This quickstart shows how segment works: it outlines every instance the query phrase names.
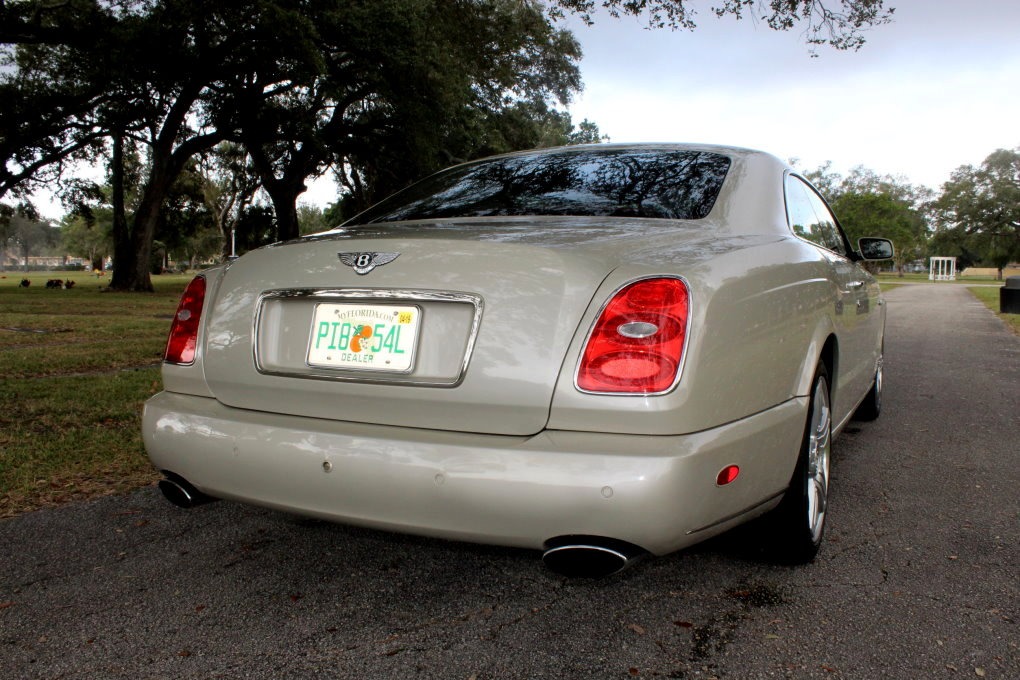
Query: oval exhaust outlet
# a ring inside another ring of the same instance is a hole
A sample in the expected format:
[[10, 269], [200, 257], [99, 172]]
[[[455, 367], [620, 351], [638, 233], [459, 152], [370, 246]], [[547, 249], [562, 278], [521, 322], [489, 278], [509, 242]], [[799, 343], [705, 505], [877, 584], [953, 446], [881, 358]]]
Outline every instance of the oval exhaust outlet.
[[547, 548], [543, 555], [543, 562], [551, 571], [570, 578], [603, 578], [617, 573], [631, 565], [647, 553], [640, 548], [620, 540], [591, 536], [567, 536], [546, 541]]
[[184, 479], [178, 475], [164, 471], [166, 478], [159, 481], [158, 487], [166, 499], [176, 506], [186, 509], [217, 500], [200, 492]]

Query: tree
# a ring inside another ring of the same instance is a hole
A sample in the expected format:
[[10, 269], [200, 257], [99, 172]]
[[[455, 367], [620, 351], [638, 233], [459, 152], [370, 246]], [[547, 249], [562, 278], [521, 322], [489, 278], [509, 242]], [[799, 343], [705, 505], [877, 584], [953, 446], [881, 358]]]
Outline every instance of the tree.
[[904, 274], [904, 265], [924, 256], [926, 250], [928, 233], [927, 219], [907, 202], [888, 192], [875, 192], [849, 191], [840, 194], [832, 206], [852, 243], [865, 236], [883, 237], [892, 240], [895, 246], [895, 261], [900, 277]]
[[205, 201], [215, 221], [221, 236], [221, 253], [224, 260], [235, 254], [234, 234], [239, 221], [244, 213], [251, 205], [260, 186], [260, 182], [246, 150], [242, 146], [224, 141], [202, 158], [202, 170], [206, 182], [204, 191]]
[[928, 243], [928, 254], [932, 256], [955, 256], [957, 260], [957, 269], [961, 271], [969, 267], [981, 265], [983, 255], [975, 250], [975, 244], [970, 243], [972, 239], [962, 229], [944, 228], [937, 227]]
[[30, 204], [23, 203], [13, 207], [5, 205], [0, 206], [0, 222], [3, 226], [2, 235], [5, 241], [5, 248], [9, 245], [16, 247], [22, 259], [25, 272], [29, 271], [29, 257], [34, 253], [45, 247], [53, 245], [58, 242], [59, 232], [47, 222], [39, 219], [37, 212]]
[[9, 256], [8, 249], [13, 242], [14, 228], [11, 219], [15, 212], [15, 208], [4, 203], [0, 203], [0, 271], [6, 271], [6, 264]]
[[218, 256], [222, 249], [222, 235], [214, 213], [210, 210], [206, 196], [208, 182], [195, 158], [178, 176], [169, 190], [164, 202], [164, 208], [160, 213], [155, 234], [155, 240], [161, 244], [163, 253], [161, 258], [150, 257], [150, 268], [153, 273], [160, 273], [168, 268], [171, 259], [177, 262], [187, 262], [190, 269], [198, 260]]
[[[109, 140], [116, 265], [111, 287], [128, 290], [150, 290], [149, 256], [170, 187], [191, 158], [227, 138], [245, 144], [276, 211], [278, 239], [297, 236], [296, 199], [305, 189], [304, 182], [355, 151], [372, 149], [372, 136], [402, 134], [405, 148], [417, 153], [436, 129], [473, 101], [508, 103], [510, 97], [544, 99], [553, 89], [560, 98], [580, 84], [576, 73], [562, 70], [548, 49], [576, 46], [566, 32], [553, 29], [534, 5], [511, 0], [353, 0], [342, 6], [326, 0], [229, 0], [212, 4], [195, 0], [129, 3], [80, 0], [68, 3], [16, 2], [0, 5], [0, 17], [9, 23], [0, 35], [18, 48], [6, 52], [16, 69], [0, 78], [9, 95], [22, 98], [21, 113], [46, 108], [34, 89], [16, 89], [16, 82], [41, 82], [59, 95], [94, 94], [102, 99], [77, 97], [75, 106], [60, 107], [54, 123], [4, 150], [12, 189], [36, 178], [53, 179], [60, 174], [42, 175], [44, 168], [58, 168], [76, 149], [93, 148], [104, 139]], [[125, 153], [134, 142], [147, 148], [146, 175], [129, 225], [118, 176]], [[79, 19], [96, 31], [87, 45], [69, 29]], [[8, 126], [13, 131], [19, 122], [12, 116]]]
[[220, 120], [229, 119], [237, 140], [246, 147], [275, 209], [280, 240], [298, 236], [296, 202], [308, 179], [336, 167], [342, 183], [362, 206], [374, 195], [386, 194], [461, 157], [473, 157], [494, 123], [507, 112], [527, 104], [535, 109], [566, 100], [581, 86], [576, 62], [581, 52], [570, 32], [552, 26], [537, 4], [515, 0], [354, 0], [338, 12], [333, 2], [309, 15], [315, 19], [303, 34], [315, 37], [318, 61], [293, 64], [282, 87], [279, 74], [247, 73], [224, 88], [224, 97], [215, 102]]
[[93, 219], [89, 220], [80, 215], [69, 215], [65, 217], [60, 226], [61, 234], [61, 242], [64, 249], [69, 254], [87, 259], [94, 270], [101, 271], [105, 257], [111, 253], [113, 248], [111, 231], [112, 223], [112, 217], [109, 210], [105, 210], [103, 215], [94, 215]]
[[[812, 48], [826, 44], [841, 50], [857, 50], [866, 42], [861, 32], [868, 27], [882, 25], [892, 20], [894, 8], [885, 8], [883, 0], [835, 0], [831, 3], [820, 0], [720, 0], [719, 4], [708, 7], [709, 11], [719, 17], [731, 16], [739, 19], [752, 15], [763, 21], [773, 30], [786, 31], [800, 26], [805, 40]], [[650, 28], [696, 29], [696, 6], [701, 3], [691, 0], [556, 0], [549, 9], [554, 16], [562, 15], [563, 10], [573, 12], [590, 24], [597, 6], [602, 6], [613, 18], [625, 14], [644, 18]]]
[[[843, 185], [843, 177], [832, 169], [832, 165], [831, 161], [826, 161], [823, 165], [816, 169], [803, 172], [804, 177], [809, 180], [812, 184], [830, 203], [836, 200], [844, 190]], [[797, 166], [800, 159], [793, 158], [788, 162], [793, 166]]]
[[977, 169], [968, 164], [957, 168], [943, 187], [936, 204], [941, 230], [956, 232], [961, 238], [956, 239], [982, 255], [983, 259], [997, 268], [999, 280], [1005, 266], [1020, 257], [1020, 148], [997, 150], [988, 156]]
[[828, 200], [852, 244], [862, 237], [871, 236], [888, 238], [894, 242], [896, 255], [894, 260], [901, 277], [907, 264], [926, 255], [930, 233], [930, 215], [933, 192], [926, 187], [911, 185], [905, 178], [879, 174], [861, 166], [854, 167], [846, 177], [834, 172], [830, 161], [817, 168], [803, 173]]
[[[5, 161], [0, 190], [22, 193], [34, 183], [52, 181], [62, 176], [65, 164], [76, 159], [95, 159], [109, 139], [115, 268], [111, 286], [126, 290], [152, 290], [147, 264], [163, 198], [187, 159], [210, 143], [201, 131], [191, 135], [187, 120], [204, 84], [205, 71], [195, 69], [206, 52], [204, 36], [187, 21], [193, 9], [186, 0], [149, 3], [86, 0], [55, 3], [23, 1], [0, 4], [0, 17], [4, 22], [5, 62], [14, 68], [0, 77], [0, 88], [14, 115], [0, 121], [8, 147], [0, 146]], [[147, 175], [128, 225], [124, 196], [124, 164], [132, 139], [148, 145]], [[215, 64], [216, 54], [205, 57]]]
[[[0, 194], [24, 194], [35, 184], [58, 181], [72, 160], [109, 158], [115, 268], [112, 287], [124, 290], [152, 290], [148, 262], [171, 187], [193, 157], [228, 139], [244, 145], [276, 212], [275, 238], [297, 236], [296, 202], [309, 178], [335, 168], [356, 202], [390, 191], [454, 159], [473, 157], [481, 149], [541, 139], [557, 102], [564, 103], [579, 86], [577, 41], [548, 20], [569, 11], [590, 19], [595, 0], [556, 0], [547, 7], [533, 0], [222, 0], [213, 4], [203, 0], [0, 0]], [[835, 11], [819, 0], [725, 0], [714, 12], [739, 18], [754, 12], [777, 31], [802, 26], [808, 44], [830, 44], [840, 49], [858, 49], [861, 29], [890, 20], [881, 0], [840, 0]], [[646, 16], [651, 26], [694, 27], [692, 3], [681, 0], [602, 0], [609, 13]], [[127, 206], [125, 163], [136, 144], [145, 146], [145, 173], [136, 204]], [[530, 132], [510, 129], [524, 120]]]
[[[97, 76], [104, 71], [106, 52], [101, 40], [111, 27], [111, 16], [96, 2], [78, 0], [61, 3], [23, 2], [0, 2], [0, 99], [3, 103], [0, 112], [0, 199], [10, 193], [22, 197], [37, 187], [59, 179], [68, 162], [91, 159], [106, 132], [99, 123], [99, 112], [113, 99], [107, 83]], [[95, 49], [89, 60], [80, 59], [82, 50]]]
[[302, 203], [298, 205], [297, 212], [301, 236], [325, 231], [331, 228], [331, 225], [327, 223], [324, 211], [314, 206]]
[[[380, 141], [371, 155], [350, 157], [349, 162], [335, 173], [343, 191], [341, 198], [326, 211], [327, 224], [335, 226], [366, 209], [372, 204], [405, 187], [414, 181], [445, 167], [471, 159], [523, 149], [601, 142], [609, 138], [602, 136], [596, 124], [586, 120], [577, 127], [573, 125], [569, 114], [551, 108], [543, 102], [518, 102], [499, 111], [492, 111], [478, 117], [477, 121], [462, 128], [463, 139], [449, 141], [430, 162], [417, 166], [407, 166], [398, 161], [406, 151], [400, 144], [392, 151]], [[378, 166], [385, 168], [384, 172], [378, 172]]]

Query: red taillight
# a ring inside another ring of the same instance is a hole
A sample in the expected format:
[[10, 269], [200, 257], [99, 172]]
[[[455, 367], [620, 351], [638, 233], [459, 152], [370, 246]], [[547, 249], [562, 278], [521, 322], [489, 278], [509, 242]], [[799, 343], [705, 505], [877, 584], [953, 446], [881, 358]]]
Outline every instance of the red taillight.
[[194, 278], [187, 287], [181, 299], [171, 327], [164, 359], [167, 363], [187, 365], [195, 361], [199, 324], [203, 307], [206, 285], [205, 278], [200, 276]]
[[681, 365], [688, 318], [688, 289], [681, 280], [673, 278], [654, 278], [632, 283], [618, 291], [603, 310], [594, 327], [583, 351], [576, 379], [577, 387], [583, 391], [607, 393], [655, 394], [667, 391], [674, 385]]

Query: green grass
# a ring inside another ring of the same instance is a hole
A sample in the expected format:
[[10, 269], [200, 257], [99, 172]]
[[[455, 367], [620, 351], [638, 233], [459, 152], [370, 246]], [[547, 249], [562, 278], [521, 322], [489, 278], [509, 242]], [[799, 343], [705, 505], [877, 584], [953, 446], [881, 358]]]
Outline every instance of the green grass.
[[1020, 314], [1005, 314], [999, 312], [1000, 306], [1000, 287], [980, 286], [967, 288], [973, 295], [1001, 318], [1016, 334], [1020, 335]]
[[[18, 272], [2, 272], [0, 280], [0, 518], [71, 500], [118, 492], [153, 483], [158, 477], [145, 456], [140, 434], [141, 403], [161, 388], [159, 365], [171, 317], [190, 275], [155, 277], [156, 294], [103, 293], [102, 289], [108, 279], [84, 273], [60, 273], [59, 278], [77, 281], [71, 290], [45, 289], [45, 280], [59, 277], [55, 273], [30, 273], [31, 286], [23, 289], [17, 285], [26, 276]], [[997, 313], [999, 288], [984, 286], [969, 289]], [[999, 315], [1020, 334], [1020, 315]], [[899, 283], [898, 277], [882, 277], [883, 285]]]
[[[902, 277], [895, 273], [880, 273], [877, 277], [881, 284], [891, 284], [924, 283], [929, 283], [928, 272], [920, 273], [906, 273]], [[958, 277], [952, 281], [939, 281], [938, 284], [968, 284], [989, 282], [994, 284], [996, 280], [994, 276], [970, 276], [963, 278]]]
[[[927, 272], [920, 273], [908, 273], [901, 277], [897, 274], [893, 273], [880, 273], [877, 277], [882, 290], [889, 290], [897, 286], [910, 284], [925, 283], [930, 283]], [[975, 284], [1002, 283], [991, 276], [969, 276], [962, 279], [958, 277], [955, 281], [943, 281], [935, 282], [939, 285], [948, 284], [957, 284], [970, 285]]]
[[[157, 292], [149, 294], [103, 292], [108, 279], [85, 273], [48, 272], [25, 274], [11, 271], [0, 273], [0, 502], [0, 518], [73, 499], [125, 491], [157, 479], [144, 454], [140, 434], [140, 405], [160, 388], [159, 364], [170, 322], [179, 297], [190, 275], [153, 277]], [[51, 278], [71, 279], [77, 283], [73, 289], [45, 289], [45, 281]], [[33, 282], [28, 288], [18, 287], [24, 277]]]

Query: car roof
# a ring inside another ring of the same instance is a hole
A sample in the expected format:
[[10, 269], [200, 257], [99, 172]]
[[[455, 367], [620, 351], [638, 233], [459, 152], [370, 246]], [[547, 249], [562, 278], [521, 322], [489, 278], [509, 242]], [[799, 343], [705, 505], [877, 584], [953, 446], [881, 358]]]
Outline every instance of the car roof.
[[746, 158], [757, 157], [768, 158], [782, 165], [786, 165], [775, 156], [767, 152], [738, 146], [703, 143], [686, 143], [645, 142], [641, 143], [600, 143], [539, 148], [504, 153], [469, 161], [471, 163], [496, 158], [566, 153], [595, 150], [604, 151], [641, 151], [650, 150], [673, 151], [692, 151], [716, 153], [733, 158]]

